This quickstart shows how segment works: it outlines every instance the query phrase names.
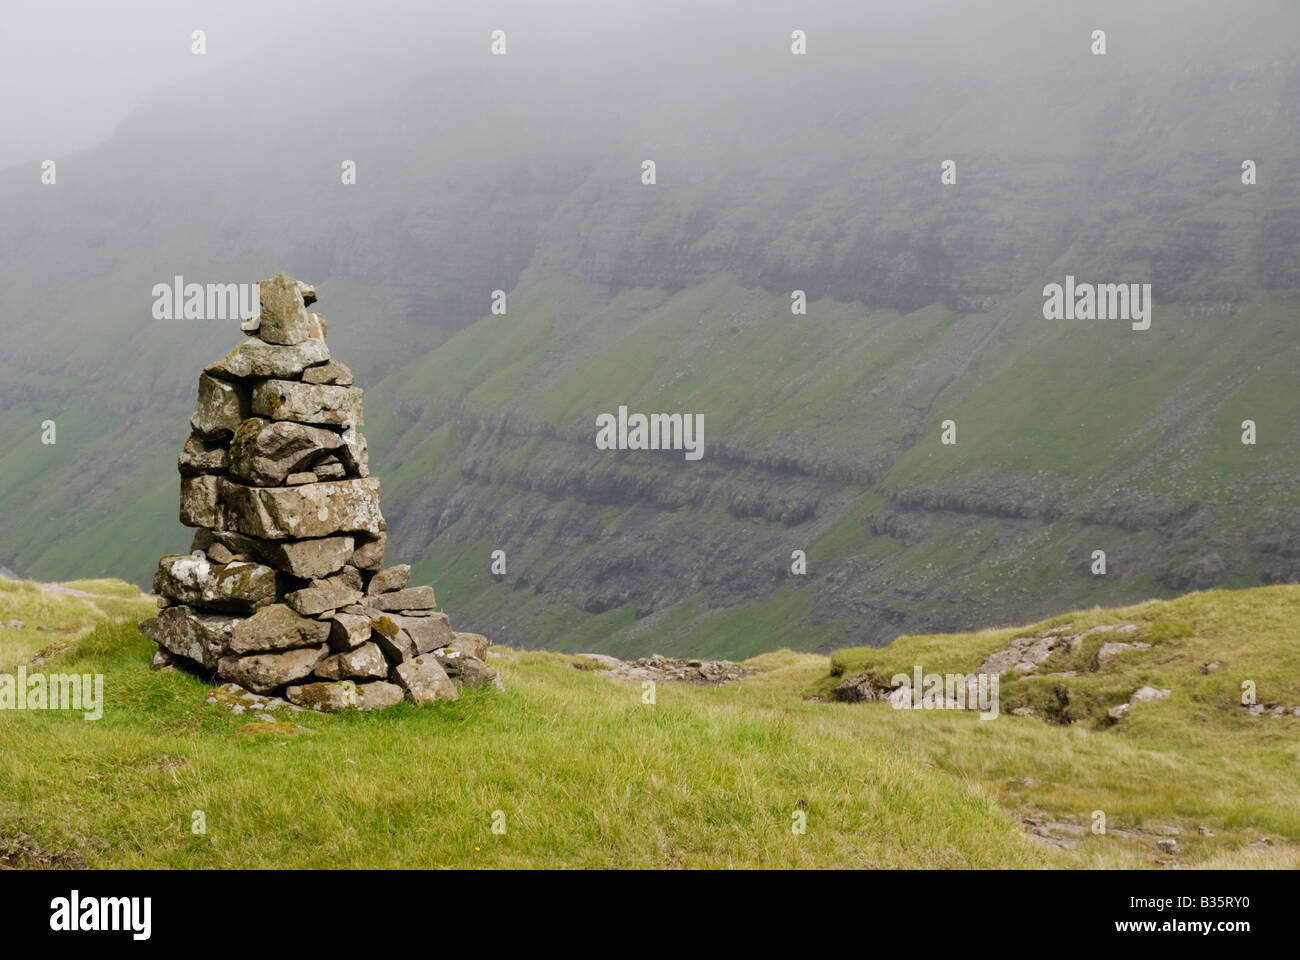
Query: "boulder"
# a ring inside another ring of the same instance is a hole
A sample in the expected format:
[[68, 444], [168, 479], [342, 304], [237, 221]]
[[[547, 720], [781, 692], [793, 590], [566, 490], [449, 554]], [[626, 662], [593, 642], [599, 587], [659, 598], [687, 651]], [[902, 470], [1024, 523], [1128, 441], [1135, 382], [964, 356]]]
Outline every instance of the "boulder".
[[[229, 449], [229, 472], [231, 477], [258, 486], [280, 486], [290, 474], [304, 470], [314, 461], [343, 446], [343, 441], [337, 432], [283, 420], [273, 422], [255, 417], [244, 421], [236, 432]], [[315, 481], [315, 474], [310, 474], [311, 482]]]
[[497, 671], [479, 658], [464, 655], [452, 647], [446, 647], [432, 652], [444, 669], [448, 676], [455, 684], [474, 688], [494, 686], [500, 689], [505, 689]]
[[1096, 655], [1096, 665], [1099, 670], [1117, 655], [1131, 649], [1149, 649], [1151, 644], [1139, 641], [1127, 642], [1112, 641], [1103, 644], [1099, 649]]
[[[229, 563], [235, 561], [247, 562], [251, 559], [250, 556], [235, 554], [221, 544], [213, 542], [206, 551], [202, 551], [210, 562], [221, 564]], [[191, 547], [192, 552], [197, 548]]]
[[219, 528], [224, 525], [225, 510], [220, 503], [220, 492], [221, 478], [213, 475], [200, 475], [202, 476], [183, 477], [181, 481], [179, 519], [181, 524], [192, 527]]
[[184, 478], [204, 474], [224, 474], [228, 467], [228, 453], [225, 445], [217, 441], [209, 441], [197, 432], [192, 432], [184, 445], [178, 460], [178, 470]]
[[374, 575], [366, 591], [368, 595], [373, 595], [401, 590], [407, 585], [411, 569], [410, 565], [402, 564], [382, 570]]
[[329, 623], [303, 617], [282, 603], [275, 603], [262, 608], [250, 617], [240, 621], [234, 627], [229, 646], [232, 653], [245, 653], [259, 651], [275, 651], [310, 646], [318, 646], [329, 638], [331, 627]]
[[357, 684], [358, 708], [362, 710], [382, 709], [393, 706], [401, 702], [404, 697], [404, 690], [399, 686], [390, 682], [380, 681], [373, 681]]
[[159, 647], [155, 652], [151, 664], [151, 670], [165, 672], [175, 672], [180, 659], [165, 648]]
[[407, 633], [414, 642], [418, 653], [426, 653], [451, 644], [454, 640], [454, 633], [451, 628], [448, 615], [441, 612], [435, 612], [427, 616], [413, 617], [401, 615], [390, 615]]
[[459, 651], [461, 655], [474, 657], [481, 660], [486, 660], [490, 641], [485, 636], [478, 634], [470, 633], [454, 632], [452, 641], [449, 646]]
[[271, 344], [293, 345], [301, 343], [309, 338], [310, 326], [302, 292], [296, 281], [281, 272], [272, 279], [259, 281], [259, 294], [261, 308], [260, 321], [257, 334], [260, 339]]
[[266, 380], [253, 387], [251, 405], [254, 413], [277, 420], [340, 426], [348, 425], [361, 426], [362, 392], [359, 388], [330, 385], [309, 384], [290, 380]]
[[338, 572], [333, 579], [336, 579], [358, 592], [358, 602], [361, 599], [360, 594], [363, 592], [364, 584], [362, 573], [356, 568], [350, 565], [344, 565]]
[[381, 531], [380, 488], [378, 479], [352, 479], [281, 488], [253, 487], [227, 480], [220, 481], [219, 493], [227, 527], [247, 535], [272, 540], [319, 538], [338, 533], [362, 531], [374, 534]]
[[330, 361], [303, 371], [302, 378], [304, 383], [350, 386], [355, 383], [354, 377], [350, 369], [340, 361], [330, 360]]
[[433, 656], [420, 656], [397, 665], [394, 669], [394, 679], [406, 692], [407, 697], [417, 705], [441, 700], [454, 700], [459, 698], [454, 685], [443, 668]]
[[388, 593], [378, 594], [367, 598], [366, 604], [382, 611], [423, 610], [433, 610], [436, 605], [433, 588], [429, 586], [411, 587]]
[[276, 573], [271, 568], [258, 564], [237, 561], [225, 564], [213, 564], [206, 559], [185, 555], [167, 555], [161, 559], [153, 583], [154, 592], [178, 603], [227, 612], [250, 613], [258, 608], [274, 602], [276, 595]]
[[380, 532], [372, 535], [361, 534], [357, 536], [355, 550], [347, 562], [363, 571], [375, 572], [380, 570], [383, 566], [386, 554], [386, 533]]
[[1144, 702], [1164, 700], [1171, 695], [1171, 690], [1167, 689], [1159, 689], [1148, 686], [1143, 686], [1136, 691], [1130, 698], [1129, 703], [1134, 704]]
[[317, 664], [314, 670], [316, 676], [331, 680], [352, 679], [387, 679], [389, 672], [389, 664], [378, 645], [372, 642], [367, 642], [353, 650], [334, 654], [326, 657]]
[[156, 617], [146, 620], [140, 624], [141, 633], [169, 652], [191, 661], [208, 670], [215, 669], [221, 658], [227, 655], [233, 629], [239, 618], [226, 615], [202, 613], [183, 605], [166, 608]]
[[338, 576], [332, 578], [313, 580], [307, 587], [285, 594], [285, 603], [304, 616], [313, 616], [354, 603], [360, 598], [360, 592], [350, 586]]
[[833, 694], [834, 699], [841, 702], [873, 702], [878, 699], [881, 693], [868, 673], [861, 673], [846, 678], [840, 681], [835, 688]]
[[371, 624], [368, 616], [342, 612], [336, 612], [325, 621], [330, 625], [329, 641], [332, 649], [340, 651], [354, 649], [370, 640], [371, 634]]
[[233, 435], [242, 421], [248, 417], [250, 412], [250, 403], [247, 390], [241, 386], [203, 374], [199, 378], [196, 407], [190, 422], [194, 431], [208, 439], [219, 439]]
[[223, 358], [207, 366], [203, 372], [216, 378], [233, 379], [258, 378], [291, 379], [301, 376], [306, 379], [306, 371], [329, 365], [329, 349], [323, 341], [310, 339], [291, 346], [269, 343], [253, 337], [243, 342]]
[[317, 647], [298, 648], [282, 652], [250, 654], [241, 656], [225, 656], [218, 663], [218, 676], [238, 684], [256, 693], [266, 694], [277, 688], [310, 675], [316, 665], [328, 652], [328, 644], [322, 644]]
[[370, 619], [372, 639], [378, 644], [388, 660], [397, 663], [414, 658], [418, 653], [414, 642], [408, 633], [397, 624], [392, 617], [384, 615], [372, 615]]
[[343, 446], [339, 449], [338, 454], [346, 471], [360, 477], [368, 477], [370, 473], [367, 442], [364, 436], [355, 427], [349, 426], [342, 433]]
[[239, 556], [250, 557], [300, 579], [318, 579], [340, 571], [354, 551], [354, 537], [343, 535], [295, 541], [277, 541], [248, 536], [232, 531], [213, 531], [200, 529], [195, 536], [191, 549], [203, 549], [213, 556], [213, 547], [218, 544]]
[[359, 707], [358, 689], [351, 680], [331, 681], [288, 686], [285, 697], [293, 704], [321, 712], [332, 712]]
[[[372, 629], [377, 633], [391, 640], [395, 639], [395, 634], [403, 634], [411, 640], [415, 654], [423, 654], [452, 643], [454, 636], [446, 613], [438, 613], [424, 617], [410, 617], [397, 614], [381, 614], [372, 615], [371, 620]], [[406, 649], [402, 645], [398, 649]]]

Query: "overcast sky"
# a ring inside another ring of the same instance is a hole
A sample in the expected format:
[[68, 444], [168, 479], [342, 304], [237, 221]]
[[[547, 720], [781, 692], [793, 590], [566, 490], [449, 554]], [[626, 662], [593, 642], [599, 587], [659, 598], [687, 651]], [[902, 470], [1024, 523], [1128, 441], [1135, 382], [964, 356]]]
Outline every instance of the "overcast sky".
[[[133, 0], [117, 3], [100, 0], [4, 0], [0, 47], [0, 168], [27, 161], [58, 157], [105, 140], [123, 117], [156, 93], [249, 55], [275, 36], [289, 36], [315, 5], [304, 0], [207, 0]], [[207, 31], [208, 55], [191, 54], [191, 34], [196, 28]]]
[[[54, 0], [4, 0], [0, 32], [0, 168], [62, 156], [104, 141], [123, 118], [155, 96], [206, 74], [225, 79], [254, 58], [275, 58], [274, 70], [326, 74], [407, 71], [445, 62], [470, 64], [457, 75], [473, 84], [489, 58], [458, 59], [485, 50], [491, 29], [510, 28], [512, 61], [525, 68], [531, 56], [540, 70], [603, 78], [591, 84], [596, 95], [611, 80], [646, 68], [652, 89], [675, 75], [736, 77], [756, 86], [766, 70], [787, 70], [790, 29], [806, 28], [814, 54], [858, 68], [896, 56], [962, 89], [962, 70], [1011, 71], [1037, 50], [1068, 43], [1077, 52], [1092, 27], [1106, 25], [1114, 32], [1112, 66], [1122, 69], [1182, 50], [1182, 36], [1195, 36], [1209, 13], [1214, 30], [1259, 18], [1262, 24], [1292, 1], [1256, 0], [1239, 8], [1227, 0], [1175, 0], [1163, 3], [1104, 0], [1051, 4], [1028, 0], [606, 0]], [[207, 54], [191, 54], [191, 33], [206, 30]], [[860, 100], [870, 91], [848, 88], [849, 99]]]

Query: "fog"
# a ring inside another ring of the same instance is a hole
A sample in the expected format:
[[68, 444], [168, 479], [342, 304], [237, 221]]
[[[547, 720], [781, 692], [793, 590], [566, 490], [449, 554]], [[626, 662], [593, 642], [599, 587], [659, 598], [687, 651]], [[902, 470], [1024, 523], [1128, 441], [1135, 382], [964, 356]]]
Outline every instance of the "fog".
[[[214, 75], [236, 95], [239, 71], [253, 69], [267, 98], [294, 91], [303, 73], [319, 77], [327, 88], [350, 82], [361, 96], [387, 93], [399, 77], [422, 76], [461, 86], [496, 82], [508, 69], [553, 89], [589, 83], [569, 109], [691, 112], [725, 90], [762, 91], [799, 83], [789, 64], [790, 32], [802, 28], [808, 35], [807, 75], [829, 70], [846, 84], [832, 95], [847, 109], [886, 93], [893, 98], [918, 93], [920, 84], [937, 84], [956, 97], [970, 86], [1027, 69], [1047, 58], [1065, 75], [1084, 67], [1087, 32], [1102, 26], [1114, 37], [1110, 65], [1122, 70], [1182, 56], [1202, 55], [1240, 30], [1294, 45], [1295, 7], [1284, 2], [1249, 4], [1168, 2], [1049, 5], [1019, 0], [910, 3], [884, 2], [661, 2], [642, 4], [573, 0], [513, 3], [420, 1], [367, 3], [297, 0], [143, 0], [109, 5], [95, 0], [11, 0], [0, 37], [0, 111], [6, 135], [0, 142], [0, 167], [67, 154], [106, 140], [120, 120], [165, 91]], [[490, 30], [506, 30], [510, 54], [503, 60], [486, 56]], [[901, 68], [910, 86], [894, 87], [881, 67]], [[689, 91], [689, 99], [655, 107], [666, 90]], [[206, 31], [206, 54], [191, 51], [193, 30]], [[319, 118], [347, 128], [347, 114]]]

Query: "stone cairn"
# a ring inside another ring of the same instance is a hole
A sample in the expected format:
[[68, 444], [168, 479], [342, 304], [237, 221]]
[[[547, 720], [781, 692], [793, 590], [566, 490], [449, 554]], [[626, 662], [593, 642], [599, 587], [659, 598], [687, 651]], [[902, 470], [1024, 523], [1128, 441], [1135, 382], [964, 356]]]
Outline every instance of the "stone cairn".
[[446, 614], [436, 610], [432, 586], [408, 587], [409, 565], [384, 567], [388, 529], [380, 510], [380, 481], [370, 475], [366, 440], [362, 435], [362, 393], [347, 366], [329, 357], [324, 318], [305, 309], [317, 299], [314, 288], [282, 274], [259, 284], [261, 314], [241, 326], [250, 338], [201, 373], [191, 433], [179, 458], [181, 523], [198, 528], [189, 555], [163, 556], [153, 582], [161, 612], [140, 627], [158, 646], [154, 668], [174, 666], [227, 681], [223, 694], [249, 697], [261, 710], [285, 705], [320, 710], [387, 708], [405, 698], [417, 703], [457, 698], [457, 686], [502, 686], [497, 672], [485, 663], [488, 642], [482, 635], [453, 632]]

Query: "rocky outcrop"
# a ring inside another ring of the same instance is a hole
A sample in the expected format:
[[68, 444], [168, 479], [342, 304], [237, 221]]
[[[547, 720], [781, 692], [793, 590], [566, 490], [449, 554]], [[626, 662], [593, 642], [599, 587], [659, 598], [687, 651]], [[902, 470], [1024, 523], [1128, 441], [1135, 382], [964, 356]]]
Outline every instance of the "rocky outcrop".
[[712, 685], [718, 685], [742, 679], [752, 672], [745, 667], [727, 660], [710, 660], [671, 658], [657, 654], [631, 661], [624, 661], [604, 654], [586, 653], [579, 655], [574, 665], [578, 669], [603, 672], [607, 676], [623, 680], [647, 680]]
[[182, 523], [198, 528], [188, 554], [162, 557], [153, 584], [162, 611], [140, 627], [158, 646], [157, 669], [181, 667], [228, 681], [211, 697], [259, 710], [282, 703], [309, 710], [379, 709], [408, 699], [416, 704], [457, 698], [457, 686], [502, 686], [497, 671], [486, 663], [487, 640], [479, 635], [454, 633], [430, 586], [409, 586], [410, 566], [384, 567], [387, 525], [380, 509], [380, 480], [369, 476], [368, 448], [362, 433], [362, 394], [347, 367], [331, 359], [324, 338], [324, 319], [305, 310], [316, 298], [315, 289], [282, 274], [260, 284], [261, 315], [243, 326], [251, 338], [201, 373], [191, 434], [179, 458]]

